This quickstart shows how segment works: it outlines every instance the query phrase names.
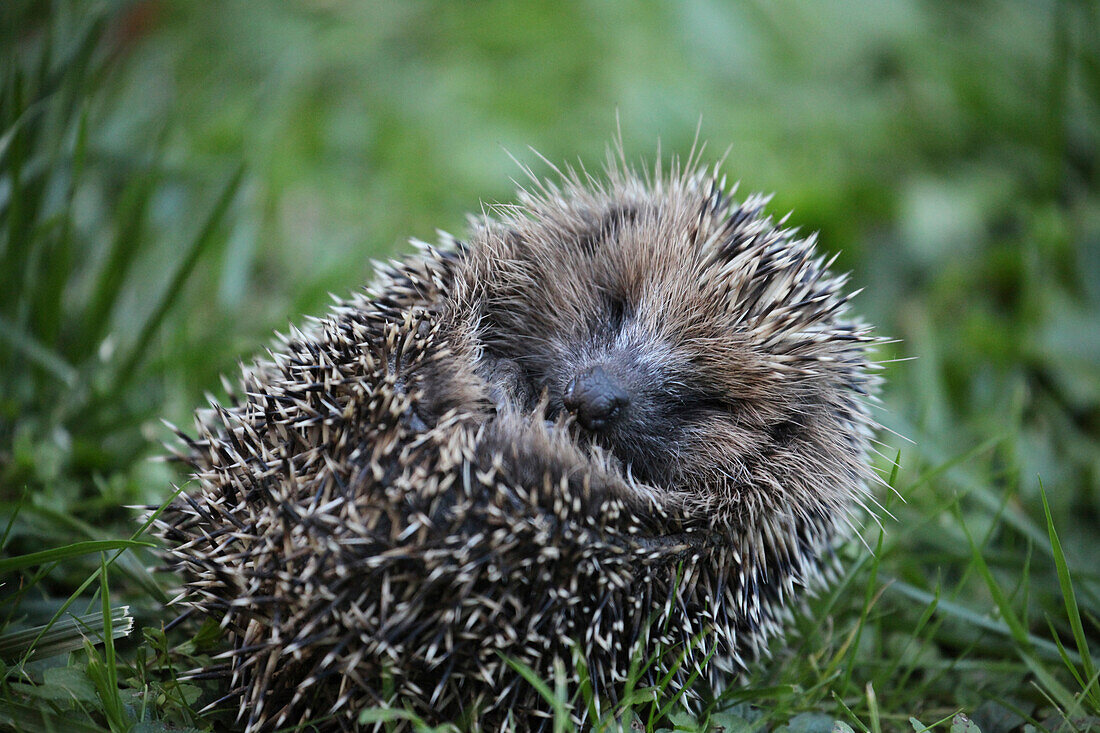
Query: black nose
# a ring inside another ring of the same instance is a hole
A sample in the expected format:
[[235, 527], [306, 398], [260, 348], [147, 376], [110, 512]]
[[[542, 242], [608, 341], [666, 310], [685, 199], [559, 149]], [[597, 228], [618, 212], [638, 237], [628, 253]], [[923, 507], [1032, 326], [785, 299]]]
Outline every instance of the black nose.
[[577, 416], [579, 423], [586, 429], [592, 431], [601, 431], [607, 428], [629, 402], [629, 395], [623, 387], [601, 367], [597, 366], [585, 370], [572, 379], [565, 390], [563, 401], [566, 408]]

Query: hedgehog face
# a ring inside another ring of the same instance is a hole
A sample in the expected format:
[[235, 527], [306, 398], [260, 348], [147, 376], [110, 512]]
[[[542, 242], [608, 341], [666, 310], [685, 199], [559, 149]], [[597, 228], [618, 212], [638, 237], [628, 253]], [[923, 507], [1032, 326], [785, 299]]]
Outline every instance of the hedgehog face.
[[844, 310], [843, 278], [833, 278], [814, 255], [812, 238], [800, 240], [759, 213], [766, 200], [757, 197], [738, 205], [700, 178], [683, 178], [661, 194], [617, 188], [614, 197], [576, 187], [554, 196], [528, 196], [520, 212], [504, 212], [501, 225], [486, 226], [470, 244], [467, 301], [476, 311], [476, 337], [483, 350], [483, 371], [500, 397], [531, 411], [544, 398], [551, 418], [572, 414], [578, 439], [606, 447], [639, 481], [671, 489], [734, 498], [744, 504], [781, 504], [785, 494], [815, 494], [814, 501], [829, 502], [828, 481], [858, 484], [862, 476], [862, 446], [843, 437], [868, 421], [852, 404], [851, 389], [866, 388], [865, 328], [838, 318]]

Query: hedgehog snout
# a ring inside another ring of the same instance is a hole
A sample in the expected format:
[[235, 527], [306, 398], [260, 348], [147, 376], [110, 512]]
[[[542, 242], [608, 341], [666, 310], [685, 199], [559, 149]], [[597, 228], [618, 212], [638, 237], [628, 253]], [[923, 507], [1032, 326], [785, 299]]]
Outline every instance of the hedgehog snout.
[[600, 366], [594, 366], [584, 370], [572, 378], [567, 385], [563, 397], [563, 403], [570, 412], [576, 415], [579, 423], [586, 429], [593, 432], [605, 431], [621, 414], [630, 401], [630, 395], [620, 382]]

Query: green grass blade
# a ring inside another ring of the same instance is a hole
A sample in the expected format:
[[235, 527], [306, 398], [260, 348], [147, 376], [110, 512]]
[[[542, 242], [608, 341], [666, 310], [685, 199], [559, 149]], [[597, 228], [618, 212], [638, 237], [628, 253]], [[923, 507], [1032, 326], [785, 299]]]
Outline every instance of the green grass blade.
[[[502, 659], [542, 696], [551, 706], [553, 710], [555, 731], [558, 731], [559, 719], [568, 720], [567, 702], [561, 690], [553, 690], [545, 681], [541, 679], [537, 672], [527, 665], [498, 652]], [[555, 687], [559, 686], [556, 680]]]
[[[907, 653], [913, 644], [919, 639], [925, 628], [935, 615], [940, 601], [940, 589], [937, 585], [931, 601], [925, 605], [925, 608], [909, 636], [901, 653], [897, 654], [894, 662], [886, 676], [892, 679], [899, 679], [903, 681], [898, 684], [898, 689], [904, 689], [904, 683], [915, 670], [914, 659], [909, 658]], [[897, 673], [906, 659], [911, 659], [899, 677]]]
[[118, 210], [120, 220], [117, 233], [111, 244], [85, 312], [86, 325], [81, 337], [80, 350], [92, 353], [107, 331], [111, 315], [139, 251], [149, 240], [144, 236], [149, 202], [159, 180], [157, 175], [147, 175], [134, 180], [123, 193]]
[[45, 658], [74, 651], [81, 648], [90, 634], [92, 643], [98, 644], [103, 641], [101, 629], [110, 628], [114, 639], [126, 636], [132, 631], [134, 620], [128, 605], [110, 609], [110, 624], [106, 625], [101, 611], [77, 616], [71, 614], [49, 627], [43, 625], [0, 635], [0, 659], [8, 660]]
[[[96, 579], [100, 571], [97, 570], [82, 582], [70, 595], [57, 611], [45, 627], [45, 631], [52, 627], [72, 605]], [[132, 534], [129, 542], [136, 542], [136, 537], [141, 537], [165, 510], [172, 501], [171, 497], [147, 517], [140, 528]], [[117, 550], [108, 563], [109, 568], [128, 548], [124, 547]], [[137, 542], [138, 545], [146, 546], [150, 543]], [[8, 676], [6, 671], [4, 677]]]
[[[1092, 677], [1083, 687], [1082, 696], [1091, 700], [1095, 700], [1097, 695], [1100, 694], [1100, 669]], [[1093, 711], [1100, 714], [1100, 711]]]
[[0, 167], [7, 163], [5, 159], [12, 147], [16, 134], [36, 119], [46, 108], [46, 100], [41, 100], [27, 107], [13, 123], [0, 136]]
[[2, 534], [0, 534], [0, 552], [2, 552], [6, 547], [17, 519], [25, 504], [28, 490], [24, 489], [23, 495], [19, 501], [14, 503], [8, 521]]
[[[952, 617], [971, 625], [996, 634], [1010, 637], [1014, 636], [1012, 630], [1006, 623], [1000, 623], [975, 612], [961, 604], [941, 598], [899, 579], [887, 579], [885, 584], [889, 591], [901, 594], [918, 602], [928, 604], [935, 602], [935, 613]], [[1059, 650], [1053, 642], [1028, 633], [1028, 643], [1037, 651], [1042, 651], [1053, 659], [1060, 659]], [[1068, 652], [1073, 659], [1074, 653]]]
[[907, 488], [907, 493], [911, 493], [915, 490], [930, 483], [955, 467], [969, 463], [973, 459], [991, 450], [1006, 440], [1006, 436], [1000, 435], [989, 438], [975, 446], [956, 455], [947, 460], [940, 463], [917, 478]]
[[14, 731], [70, 733], [103, 733], [105, 729], [75, 712], [70, 712], [66, 714], [58, 713], [45, 709], [41, 704], [33, 705], [18, 703], [6, 699], [0, 701], [0, 726], [10, 726]]
[[1053, 621], [1048, 616], [1047, 624], [1051, 637], [1058, 648], [1064, 664], [1074, 678], [1083, 689], [1088, 685], [1074, 662], [1069, 656], [1054, 625]]
[[897, 493], [897, 478], [899, 474], [901, 457], [902, 453], [900, 449], [896, 453], [895, 459], [891, 467], [891, 472], [886, 484]]
[[[108, 532], [82, 520], [76, 515], [33, 504], [0, 502], [0, 513], [21, 511], [29, 517], [45, 523], [49, 531], [63, 537], [68, 536], [77, 541], [97, 541], [117, 539]], [[119, 558], [120, 571], [129, 579], [138, 585], [158, 603], [168, 603], [169, 596], [154, 577], [143, 558], [131, 554], [126, 554]], [[179, 492], [175, 492], [167, 503], [174, 499]]]
[[403, 709], [387, 708], [376, 708], [363, 709], [358, 714], [358, 724], [365, 725], [380, 723], [388, 723], [400, 721], [408, 721], [414, 725], [423, 724], [421, 719], [409, 711]]
[[578, 689], [577, 693], [579, 701], [584, 704], [587, 711], [589, 721], [595, 724], [600, 717], [598, 694], [593, 690], [591, 678], [589, 674], [587, 661], [578, 645], [572, 649], [573, 663], [578, 679]]
[[[27, 125], [13, 127], [11, 138], [7, 146], [3, 169], [9, 189], [5, 218], [4, 239], [0, 244], [0, 270], [5, 276], [5, 287], [0, 289], [0, 312], [19, 320], [13, 306], [18, 300], [24, 286], [26, 263], [30, 249], [25, 243], [30, 242], [29, 232], [35, 217], [33, 207], [29, 207], [29, 199], [33, 198], [33, 193], [25, 182]], [[9, 86], [9, 104], [17, 109], [23, 108], [23, 74], [17, 66]]]
[[850, 708], [836, 691], [831, 692], [833, 699], [841, 710], [846, 713], [859, 730], [863, 733], [872, 733], [871, 731]]
[[[1053, 555], [1062, 596], [1082, 667], [1085, 678], [1092, 678], [1098, 673], [1091, 657], [1068, 565], [1054, 524], [1045, 490], [1040, 479], [1039, 485], [1041, 498]], [[1092, 699], [1093, 706], [1100, 707], [1100, 698]]]
[[37, 365], [53, 376], [67, 387], [71, 388], [76, 385], [78, 378], [77, 370], [67, 363], [63, 357], [41, 343], [33, 336], [0, 315], [0, 342], [5, 342], [12, 348], [15, 353], [21, 354], [31, 362]]
[[[1004, 503], [1002, 493], [992, 490], [984, 481], [967, 470], [967, 465], [972, 459], [989, 451], [1005, 442], [1009, 436], [999, 435], [987, 439], [975, 447], [960, 454], [945, 457], [945, 451], [937, 448], [936, 440], [931, 436], [924, 436], [916, 426], [902, 421], [900, 427], [908, 435], [918, 440], [927, 459], [938, 462], [936, 467], [922, 475], [906, 488], [906, 494], [911, 495], [916, 489], [928, 484], [938, 477], [949, 475], [960, 484], [962, 489], [957, 498], [972, 497], [990, 512], [999, 512]], [[1047, 547], [1046, 538], [1040, 527], [1023, 512], [1010, 507], [1004, 516], [1005, 522], [1021, 534], [1035, 542], [1037, 547]]]
[[141, 547], [151, 548], [155, 547], [155, 543], [131, 540], [99, 540], [74, 543], [63, 547], [22, 555], [11, 558], [0, 559], [0, 573], [9, 572], [27, 567], [53, 562], [58, 562], [70, 558], [97, 552], [112, 550], [122, 550]]
[[68, 181], [63, 211], [59, 215], [61, 220], [57, 232], [53, 251], [49, 255], [50, 259], [45, 265], [35, 302], [36, 320], [36, 331], [43, 342], [57, 346], [66, 319], [63, 311], [68, 293], [72, 287], [73, 264], [78, 246], [73, 237], [74, 201], [84, 168], [87, 146], [89, 109], [85, 104], [76, 122], [75, 141], [69, 164], [62, 160], [55, 160], [53, 166], [58, 169], [68, 168]]
[[103, 703], [110, 726], [117, 733], [126, 733], [130, 727], [125, 711], [125, 707], [119, 692], [117, 661], [114, 643], [112, 616], [110, 604], [109, 571], [105, 554], [101, 554], [100, 576], [100, 593], [102, 605], [104, 649], [103, 659], [105, 684], [100, 692], [100, 698]]
[[853, 652], [850, 657], [845, 673], [842, 690], [848, 688], [855, 667], [857, 656], [855, 652], [859, 648], [859, 643], [871, 609], [878, 597], [876, 594], [878, 573], [881, 562], [885, 531], [880, 528], [879, 537], [871, 561], [870, 577], [868, 581], [864, 599], [854, 638], [850, 646]]
[[867, 682], [865, 688], [865, 694], [868, 706], [870, 725], [872, 733], [882, 733], [880, 714], [877, 698], [872, 682]]
[[[701, 672], [710, 661], [717, 649], [715, 644], [707, 653], [701, 665], [696, 663], [681, 687], [669, 696], [668, 700], [661, 708], [658, 715], [658, 719], [663, 719], [694, 685]], [[658, 692], [668, 696], [668, 688], [672, 675], [672, 670], [661, 681]], [[690, 643], [692, 647], [697, 646], [703, 639], [702, 632], [694, 638]], [[676, 668], [682, 666], [688, 649], [677, 659]], [[657, 722], [651, 718], [651, 722]]]
[[1003, 619], [1009, 628], [1013, 639], [1018, 643], [1017, 651], [1042, 685], [1065, 710], [1074, 707], [1073, 697], [1033, 654], [1030, 636], [1002, 589], [993, 576], [982, 555], [980, 548], [974, 540], [961, 516], [958, 516], [959, 522], [971, 547], [973, 564], [985, 582]]
[[137, 367], [145, 357], [152, 337], [181, 293], [184, 285], [201, 257], [215, 239], [215, 234], [239, 188], [243, 177], [244, 167], [240, 166], [234, 173], [223, 189], [195, 238], [186, 249], [186, 253], [157, 304], [147, 318], [128, 356], [120, 361], [121, 366], [116, 373], [115, 384], [109, 392], [115, 392], [133, 378]]
[[1029, 634], [987, 565], [980, 548], [973, 538], [961, 515], [957, 514], [958, 522], [964, 533], [971, 549], [972, 561], [977, 571], [985, 582], [1014, 640], [1019, 644], [1026, 647], [1030, 647]]
[[107, 72], [108, 63], [97, 63], [93, 60], [104, 36], [108, 21], [106, 14], [102, 9], [97, 8], [86, 12], [91, 19], [83, 29], [82, 36], [70, 55], [55, 70], [50, 76], [47, 87], [53, 94], [55, 89], [59, 97], [55, 103], [60, 110], [60, 115], [66, 120], [74, 118], [77, 109], [86, 98], [87, 89], [94, 84], [94, 77], [101, 76]]

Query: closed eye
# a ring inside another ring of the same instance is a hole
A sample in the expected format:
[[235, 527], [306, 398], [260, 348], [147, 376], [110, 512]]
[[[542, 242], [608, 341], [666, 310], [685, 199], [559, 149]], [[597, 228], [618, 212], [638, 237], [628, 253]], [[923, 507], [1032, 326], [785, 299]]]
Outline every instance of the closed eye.
[[630, 308], [625, 299], [617, 296], [608, 296], [606, 299], [607, 321], [608, 328], [613, 332], [617, 332], [622, 329], [623, 325], [630, 315]]
[[692, 391], [681, 395], [680, 406], [688, 413], [708, 413], [735, 414], [741, 410], [741, 402], [716, 393]]
[[769, 427], [768, 432], [773, 441], [778, 445], [785, 446], [790, 444], [799, 438], [803, 430], [802, 424], [795, 420], [784, 420]]
[[602, 307], [591, 311], [587, 323], [588, 330], [594, 339], [612, 341], [621, 332], [627, 321], [633, 317], [633, 308], [626, 299], [616, 294], [605, 292], [602, 296]]

